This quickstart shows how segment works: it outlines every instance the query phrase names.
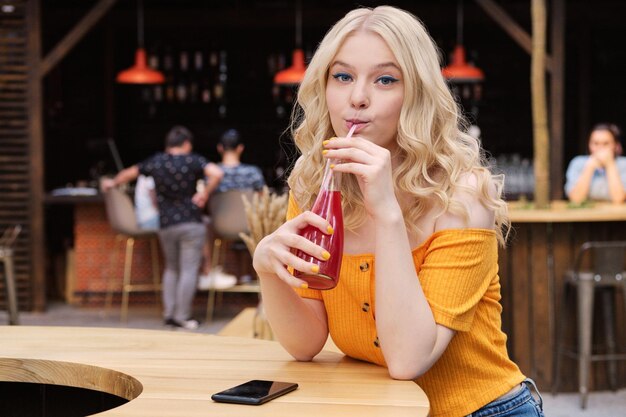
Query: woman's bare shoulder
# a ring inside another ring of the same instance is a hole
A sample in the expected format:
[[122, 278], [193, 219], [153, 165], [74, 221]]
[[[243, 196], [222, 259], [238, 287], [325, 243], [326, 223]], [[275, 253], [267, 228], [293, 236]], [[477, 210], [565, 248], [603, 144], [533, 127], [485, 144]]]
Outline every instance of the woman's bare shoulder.
[[[466, 209], [468, 214], [467, 218], [461, 214], [448, 211], [442, 214], [437, 220], [435, 226], [435, 231], [454, 228], [475, 228], [492, 229], [495, 224], [495, 215], [494, 210], [484, 205], [484, 200], [481, 196], [482, 193], [478, 173], [473, 172], [469, 172], [461, 175], [458, 182], [458, 186], [453, 194], [451, 198], [463, 205]], [[489, 195], [494, 198], [496, 194], [496, 188], [494, 182], [489, 181], [487, 185]]]

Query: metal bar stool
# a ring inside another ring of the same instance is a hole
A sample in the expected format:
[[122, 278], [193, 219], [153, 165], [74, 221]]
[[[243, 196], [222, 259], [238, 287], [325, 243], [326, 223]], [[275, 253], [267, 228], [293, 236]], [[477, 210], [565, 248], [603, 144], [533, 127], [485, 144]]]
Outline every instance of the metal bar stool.
[[7, 302], [9, 317], [9, 325], [19, 325], [18, 310], [18, 306], [13, 259], [13, 245], [21, 231], [21, 226], [20, 224], [7, 228], [0, 239], [0, 260], [4, 265], [4, 271], [5, 285], [7, 297]]
[[[578, 360], [580, 407], [586, 409], [591, 361], [608, 361], [608, 377], [611, 388], [616, 390], [617, 382], [616, 360], [626, 360], [626, 353], [616, 353], [614, 316], [615, 312], [614, 299], [615, 291], [622, 289], [626, 307], [626, 273], [624, 266], [626, 247], [626, 241], [593, 241], [584, 243], [580, 248], [576, 258], [574, 269], [567, 272], [563, 300], [561, 305], [560, 322], [555, 346], [556, 352], [553, 371], [553, 394], [558, 391], [561, 366], [561, 356], [566, 355]], [[603, 318], [607, 353], [601, 354], [593, 354], [592, 349], [594, 298], [597, 292], [603, 296]], [[567, 309], [573, 290], [577, 290], [577, 339], [578, 347], [577, 351], [564, 349], [563, 343], [567, 322], [568, 313]], [[591, 268], [583, 268], [583, 261], [590, 261]]]
[[[119, 189], [113, 188], [104, 193], [107, 216], [112, 229], [117, 233], [111, 259], [111, 268], [105, 302], [105, 309], [110, 309], [112, 302], [113, 291], [117, 281], [114, 276], [114, 272], [118, 264], [118, 254], [121, 244], [125, 244], [125, 250], [122, 286], [121, 321], [127, 322], [129, 298], [130, 292], [137, 292], [154, 291], [159, 307], [160, 305], [160, 270], [158, 258], [158, 235], [156, 231], [140, 229], [137, 223], [133, 204], [129, 196]], [[135, 241], [139, 239], [149, 239], [151, 254], [152, 283], [140, 284], [132, 284], [131, 279], [132, 265]]]

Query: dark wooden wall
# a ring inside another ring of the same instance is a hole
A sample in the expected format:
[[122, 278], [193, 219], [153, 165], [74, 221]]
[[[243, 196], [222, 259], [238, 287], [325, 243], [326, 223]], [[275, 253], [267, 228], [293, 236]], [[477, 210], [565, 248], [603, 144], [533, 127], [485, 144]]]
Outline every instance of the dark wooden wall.
[[[623, 240], [626, 222], [610, 222], [548, 223], [514, 223], [509, 245], [499, 256], [503, 311], [503, 329], [507, 333], [509, 354], [525, 374], [536, 381], [540, 390], [548, 391], [554, 382], [552, 373], [555, 356], [555, 343], [559, 324], [566, 316], [568, 327], [564, 343], [569, 349], [576, 346], [576, 305], [572, 302], [564, 316], [561, 312], [566, 271], [572, 268], [580, 245], [588, 240]], [[563, 355], [559, 390], [578, 391], [578, 369], [577, 362]], [[626, 342], [624, 296], [617, 290], [615, 302], [615, 314], [617, 347], [624, 349]], [[593, 362], [589, 390], [605, 390], [609, 388], [607, 379], [606, 362]], [[595, 305], [593, 344], [596, 353], [600, 353], [605, 341], [601, 307], [602, 303], [599, 298]], [[618, 361], [618, 384], [623, 387], [626, 380], [626, 361]]]
[[[31, 215], [32, 201], [31, 182], [33, 174], [30, 169], [31, 150], [29, 141], [28, 106], [29, 102], [28, 91], [28, 55], [27, 51], [28, 39], [26, 0], [19, 0], [9, 3], [15, 7], [13, 13], [0, 13], [0, 233], [10, 226], [20, 224], [23, 229], [16, 242], [14, 250], [15, 274], [20, 308], [30, 309], [34, 302], [32, 280], [33, 265], [32, 258], [32, 246], [33, 223]], [[0, 280], [0, 309], [6, 309], [4, 282], [3, 276]], [[0, 276], [4, 273], [3, 265], [0, 265]]]
[[[189, 122], [198, 135], [197, 149], [214, 160], [217, 156], [214, 145], [222, 130], [233, 126], [241, 129], [248, 144], [244, 160], [262, 166], [271, 176], [278, 160], [293, 152], [287, 137], [280, 137], [288, 121], [271, 116], [271, 78], [266, 70], [268, 53], [290, 53], [294, 46], [294, 3], [286, 0], [240, 0], [236, 2], [211, 2], [200, 0], [144, 0], [146, 46], [153, 47], [159, 42], [175, 46], [196, 45], [229, 50], [229, 84], [231, 112], [226, 120], [210, 119], [201, 111], [187, 112], [183, 109], [169, 109], [150, 121], [130, 117], [145, 107], [131, 105], [136, 94], [113, 81], [117, 72], [131, 64], [136, 41], [136, 10], [134, 1], [120, 1], [74, 46], [70, 52], [27, 92], [25, 81], [43, 55], [47, 54], [96, 3], [76, 0], [16, 0], [17, 10], [11, 16], [2, 13], [0, 63], [0, 201], [0, 228], [26, 218], [19, 256], [29, 261], [20, 268], [20, 297], [23, 308], [45, 307], [46, 267], [50, 258], [44, 251], [62, 256], [71, 239], [72, 210], [43, 208], [43, 193], [79, 180], [89, 180], [93, 166], [104, 153], [101, 138], [113, 137], [119, 145], [125, 165], [131, 164], [161, 148], [166, 128], [179, 121]], [[620, 43], [625, 34], [622, 18], [626, 3], [616, 0], [599, 0], [592, 5], [583, 0], [570, 0], [566, 9], [565, 135], [562, 152], [565, 165], [576, 154], [584, 153], [588, 127], [601, 120], [626, 125], [626, 83], [617, 82], [626, 54]], [[464, 43], [470, 59], [485, 71], [484, 98], [479, 115], [485, 149], [493, 155], [515, 153], [532, 158], [532, 140], [529, 75], [530, 57], [473, 1], [465, 1]], [[456, 42], [456, 0], [389, 1], [421, 17], [445, 58]], [[358, 4], [352, 1], [311, 0], [303, 2], [303, 38], [305, 50], [313, 51], [330, 25]], [[530, 31], [530, 3], [526, 0], [509, 0], [498, 2], [526, 31]], [[11, 55], [22, 61], [16, 66], [8, 60]], [[372, 6], [380, 2], [363, 1], [359, 5]]]

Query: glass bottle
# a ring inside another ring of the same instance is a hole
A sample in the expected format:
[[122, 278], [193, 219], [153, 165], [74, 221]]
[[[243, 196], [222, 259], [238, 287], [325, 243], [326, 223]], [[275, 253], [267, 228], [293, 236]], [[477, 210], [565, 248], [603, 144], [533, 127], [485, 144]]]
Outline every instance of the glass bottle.
[[330, 158], [326, 163], [323, 180], [318, 194], [311, 211], [326, 219], [334, 230], [332, 234], [325, 233], [312, 226], [305, 227], [299, 234], [323, 248], [330, 253], [330, 258], [326, 260], [321, 260], [299, 250], [295, 252], [297, 256], [316, 265], [317, 272], [305, 272], [296, 270], [294, 275], [298, 278], [306, 281], [311, 289], [325, 290], [334, 288], [338, 284], [343, 251], [344, 237], [343, 218], [340, 187], [340, 174], [332, 171]]

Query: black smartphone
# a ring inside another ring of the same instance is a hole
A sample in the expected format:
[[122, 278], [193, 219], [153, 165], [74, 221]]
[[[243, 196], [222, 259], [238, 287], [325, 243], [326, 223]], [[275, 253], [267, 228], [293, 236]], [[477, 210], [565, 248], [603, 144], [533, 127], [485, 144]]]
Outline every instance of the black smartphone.
[[294, 383], [262, 380], [252, 380], [242, 384], [211, 395], [211, 399], [217, 402], [222, 402], [251, 405], [259, 405], [285, 394], [298, 388], [298, 384]]

